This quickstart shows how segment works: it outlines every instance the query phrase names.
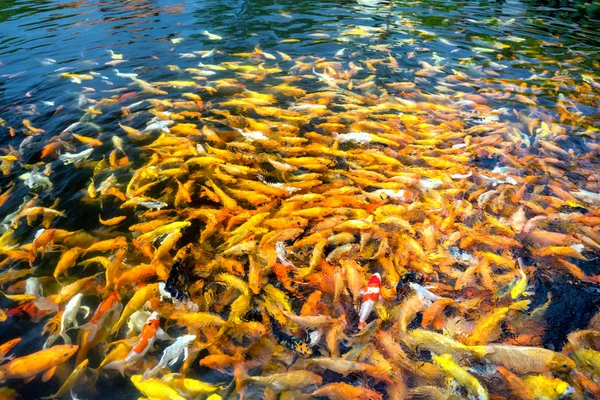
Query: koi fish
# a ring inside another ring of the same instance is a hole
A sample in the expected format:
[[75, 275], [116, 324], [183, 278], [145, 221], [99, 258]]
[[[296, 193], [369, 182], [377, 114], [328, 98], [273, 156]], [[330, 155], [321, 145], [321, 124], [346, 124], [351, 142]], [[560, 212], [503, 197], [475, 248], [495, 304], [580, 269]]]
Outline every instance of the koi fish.
[[455, 362], [453, 360], [451, 354], [445, 354], [433, 357], [434, 362], [441, 367], [443, 371], [447, 373], [468, 389], [474, 397], [480, 400], [487, 400], [489, 396], [486, 390], [476, 378]]
[[40, 189], [44, 191], [52, 190], [53, 185], [49, 178], [43, 174], [39, 173], [39, 169], [36, 165], [31, 172], [25, 173], [19, 176], [20, 179], [24, 180], [25, 184], [30, 188], [35, 190]]
[[164, 297], [169, 297], [181, 302], [187, 302], [191, 297], [189, 293], [190, 279], [182, 261], [176, 260], [172, 266], [167, 279], [163, 286]]
[[66, 165], [75, 163], [76, 164], [80, 163], [84, 161], [90, 156], [93, 151], [93, 149], [86, 149], [88, 150], [84, 150], [79, 153], [69, 153], [59, 154], [59, 159]]
[[312, 396], [326, 397], [330, 399], [337, 399], [341, 400], [348, 399], [381, 400], [384, 395], [365, 387], [355, 386], [342, 382], [335, 383], [331, 383], [323, 386], [311, 393]]
[[280, 344], [286, 348], [293, 351], [298, 355], [304, 357], [310, 357], [315, 354], [315, 350], [310, 343], [308, 337], [302, 338], [304, 339], [299, 339], [282, 331], [280, 326], [273, 316], [269, 315], [270, 322], [273, 335]]
[[211, 40], [222, 40], [223, 38], [221, 36], [214, 34], [211, 33], [206, 30], [205, 29], [202, 33], [206, 36]]
[[89, 307], [85, 306], [81, 306], [81, 302], [83, 294], [79, 293], [71, 298], [65, 306], [64, 312], [62, 314], [60, 324], [61, 327], [58, 335], [51, 335], [44, 345], [44, 349], [45, 349], [52, 345], [59, 335], [64, 340], [65, 344], [71, 344], [71, 339], [66, 333], [70, 325], [74, 325], [76, 329], [78, 325], [76, 318], [78, 311], [82, 308], [85, 312], [85, 317], [87, 317], [90, 311]]
[[381, 281], [381, 275], [378, 273], [374, 273], [368, 282], [366, 289], [360, 291], [358, 295], [362, 296], [359, 314], [359, 323], [358, 328], [361, 329], [365, 328], [366, 324], [366, 321], [371, 313], [377, 301], [381, 301], [380, 289]]
[[196, 340], [196, 335], [184, 335], [176, 339], [176, 341], [164, 350], [163, 354], [158, 364], [153, 369], [146, 371], [143, 375], [142, 380], [146, 380], [154, 376], [162, 369], [168, 365], [173, 366], [183, 353], [183, 361], [187, 360], [189, 353], [188, 346]]
[[103, 369], [114, 369], [120, 372], [123, 377], [124, 375], [125, 368], [136, 363], [144, 357], [147, 352], [151, 349], [153, 344], [156, 339], [166, 340], [170, 337], [160, 328], [160, 320], [157, 312], [153, 312], [147, 320], [144, 325], [139, 339], [124, 359], [111, 362], [105, 365]]
[[108, 325], [111, 326], [117, 321], [121, 313], [123, 306], [119, 299], [117, 291], [114, 291], [110, 293], [108, 297], [99, 304], [90, 321], [80, 327], [80, 329], [89, 330], [89, 334], [86, 339], [88, 342], [92, 342], [99, 328], [103, 326], [108, 320]]
[[149, 398], [154, 399], [186, 400], [186, 397], [181, 396], [176, 389], [173, 388], [161, 380], [152, 378], [147, 380], [144, 380], [141, 374], [131, 376], [131, 381], [138, 390]]
[[15, 359], [4, 365], [0, 366], [0, 381], [4, 381], [8, 379], [25, 379], [27, 382], [33, 380], [35, 376], [43, 372], [42, 380], [46, 383], [53, 375], [57, 366], [65, 362], [78, 351], [79, 346], [75, 345], [59, 345], [46, 349]]

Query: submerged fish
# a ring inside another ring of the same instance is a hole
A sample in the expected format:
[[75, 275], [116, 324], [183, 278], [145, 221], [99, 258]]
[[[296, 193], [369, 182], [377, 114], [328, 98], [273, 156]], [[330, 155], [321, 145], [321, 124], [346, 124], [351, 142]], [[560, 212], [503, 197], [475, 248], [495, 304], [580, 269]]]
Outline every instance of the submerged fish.
[[66, 165], [74, 163], [76, 164], [84, 161], [92, 154], [93, 150], [94, 149], [86, 149], [88, 150], [84, 150], [79, 153], [69, 153], [59, 154], [59, 159]]

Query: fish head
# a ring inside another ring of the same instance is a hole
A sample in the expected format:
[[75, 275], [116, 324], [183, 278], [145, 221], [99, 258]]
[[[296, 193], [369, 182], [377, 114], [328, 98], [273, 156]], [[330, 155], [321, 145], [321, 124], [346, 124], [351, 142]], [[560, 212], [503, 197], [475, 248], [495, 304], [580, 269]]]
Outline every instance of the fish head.
[[159, 315], [157, 311], [153, 311], [148, 318], [146, 322], [147, 323], [155, 323], [155, 321], [156, 321], [160, 322]]
[[83, 295], [82, 293], [78, 293], [74, 296], [73, 296], [67, 305], [68, 307], [68, 304], [75, 304], [80, 303], [83, 297]]
[[574, 361], [566, 356], [557, 352], [553, 357], [548, 364], [548, 366], [551, 370], [563, 372], [568, 372], [573, 369], [576, 365]]
[[71, 357], [78, 351], [79, 347], [78, 345], [58, 345], [48, 349], [54, 351], [54, 362], [57, 364], [61, 363], [67, 360]]
[[146, 320], [142, 328], [142, 333], [147, 332], [150, 336], [154, 336], [154, 335], [158, 330], [160, 327], [160, 319], [158, 313], [155, 311], [150, 314], [150, 315]]
[[381, 283], [381, 277], [380, 273], [374, 273], [370, 279], [368, 283], [368, 286], [377, 287], [379, 287]]
[[575, 393], [575, 389], [572, 385], [571, 387], [567, 382], [562, 382], [556, 386], [556, 392], [560, 394], [562, 396], [568, 396]]

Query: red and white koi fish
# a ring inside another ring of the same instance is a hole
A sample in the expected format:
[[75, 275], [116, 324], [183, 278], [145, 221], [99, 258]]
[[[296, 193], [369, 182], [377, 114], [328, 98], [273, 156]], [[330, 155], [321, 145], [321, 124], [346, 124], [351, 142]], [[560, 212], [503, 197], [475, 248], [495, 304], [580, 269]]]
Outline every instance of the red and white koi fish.
[[373, 309], [376, 301], [380, 300], [381, 296], [380, 295], [381, 275], [379, 273], [375, 273], [370, 279], [367, 285], [367, 289], [362, 289], [359, 293], [362, 297], [362, 301], [359, 314], [359, 329], [363, 329], [366, 325], [366, 321]]
[[169, 337], [160, 327], [160, 320], [157, 312], [153, 312], [145, 323], [138, 341], [124, 359], [111, 362], [103, 367], [107, 369], [116, 369], [124, 376], [125, 367], [132, 365], [144, 357], [147, 352], [152, 348], [154, 342], [157, 338], [164, 340], [169, 339]]

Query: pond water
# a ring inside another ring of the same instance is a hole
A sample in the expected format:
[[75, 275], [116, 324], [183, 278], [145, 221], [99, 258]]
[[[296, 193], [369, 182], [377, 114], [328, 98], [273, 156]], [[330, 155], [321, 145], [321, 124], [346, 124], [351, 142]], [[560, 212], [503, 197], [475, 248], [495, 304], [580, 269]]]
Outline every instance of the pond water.
[[[19, 338], [15, 346], [0, 346], [0, 359], [13, 354], [0, 365], [1, 398], [75, 397], [80, 398], [333, 398], [590, 398], [599, 397], [600, 305], [600, 186], [599, 131], [600, 3], [515, 1], [126, 1], [5, 1], [0, 2], [0, 257], [0, 343]], [[166, 348], [181, 358], [172, 365], [156, 367]], [[188, 344], [182, 342], [184, 334], [196, 335]]]

